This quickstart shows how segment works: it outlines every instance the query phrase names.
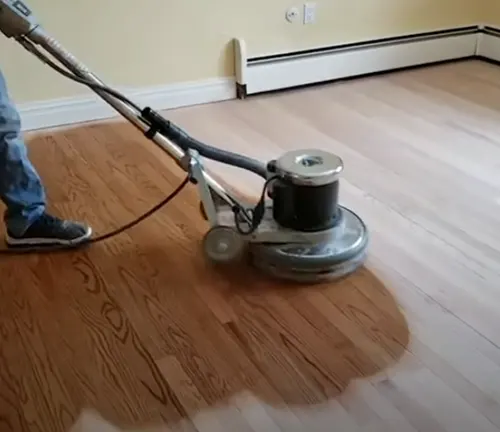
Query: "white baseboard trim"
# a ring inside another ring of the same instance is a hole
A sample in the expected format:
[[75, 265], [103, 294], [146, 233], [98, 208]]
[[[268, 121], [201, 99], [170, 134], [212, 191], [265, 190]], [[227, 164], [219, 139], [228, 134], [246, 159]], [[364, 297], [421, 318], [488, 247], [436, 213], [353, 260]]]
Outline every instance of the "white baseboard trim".
[[[24, 131], [29, 131], [113, 118], [120, 115], [90, 90], [88, 95], [81, 97], [72, 97], [46, 101], [27, 103], [18, 105]], [[141, 106], [149, 106], [157, 110], [162, 110], [209, 103], [235, 99], [236, 95], [235, 83], [233, 78], [215, 79], [161, 86], [135, 90], [121, 90], [125, 95]]]
[[478, 46], [477, 55], [486, 59], [491, 60], [496, 62], [500, 62], [500, 31], [493, 27], [489, 26], [484, 26], [481, 33], [478, 36]]
[[411, 35], [377, 41], [343, 45], [314, 51], [256, 58], [248, 58], [245, 40], [235, 39], [236, 79], [239, 88], [238, 93], [240, 97], [258, 93], [289, 88], [339, 79], [427, 64], [475, 56], [479, 30], [478, 25], [466, 28], [447, 30], [417, 35]]

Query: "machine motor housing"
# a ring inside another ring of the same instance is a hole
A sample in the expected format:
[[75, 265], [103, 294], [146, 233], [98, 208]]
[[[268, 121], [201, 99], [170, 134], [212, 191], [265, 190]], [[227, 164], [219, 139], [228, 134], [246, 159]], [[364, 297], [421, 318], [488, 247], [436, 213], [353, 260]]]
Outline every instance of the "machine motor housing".
[[269, 195], [273, 202], [273, 217], [278, 224], [285, 228], [303, 232], [315, 232], [331, 229], [339, 223], [342, 213], [339, 208], [339, 177], [343, 169], [343, 160], [336, 155], [322, 150], [309, 149], [291, 151], [286, 153], [278, 159], [269, 162], [268, 167], [269, 175], [273, 177], [269, 191]]

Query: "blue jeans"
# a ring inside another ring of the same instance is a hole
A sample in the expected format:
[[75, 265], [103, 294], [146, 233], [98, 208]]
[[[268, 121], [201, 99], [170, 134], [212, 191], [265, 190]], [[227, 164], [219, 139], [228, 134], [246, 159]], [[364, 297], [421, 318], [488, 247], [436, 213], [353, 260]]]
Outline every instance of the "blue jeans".
[[7, 229], [10, 234], [18, 236], [23, 234], [26, 230], [45, 210], [45, 192], [40, 177], [29, 159], [27, 149], [21, 133], [21, 121], [19, 113], [10, 98], [7, 89], [5, 79], [0, 70], [0, 199], [7, 207], [4, 216]]

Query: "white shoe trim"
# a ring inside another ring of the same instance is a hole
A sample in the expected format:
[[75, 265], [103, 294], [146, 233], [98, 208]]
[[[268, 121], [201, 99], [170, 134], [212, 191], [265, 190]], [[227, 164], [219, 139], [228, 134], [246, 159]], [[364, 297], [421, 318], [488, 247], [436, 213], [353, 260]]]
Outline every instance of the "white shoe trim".
[[6, 243], [10, 246], [25, 246], [62, 245], [72, 246], [83, 242], [91, 237], [93, 232], [91, 227], [87, 227], [86, 232], [81, 236], [74, 239], [67, 240], [63, 239], [52, 238], [13, 238], [7, 234], [6, 239]]

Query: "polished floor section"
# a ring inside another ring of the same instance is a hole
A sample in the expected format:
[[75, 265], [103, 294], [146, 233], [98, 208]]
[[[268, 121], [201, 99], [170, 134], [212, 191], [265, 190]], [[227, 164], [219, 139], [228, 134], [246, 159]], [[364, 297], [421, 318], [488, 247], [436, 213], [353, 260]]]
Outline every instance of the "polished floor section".
[[[167, 115], [201, 140], [266, 160], [289, 148], [318, 147], [338, 153], [345, 162], [340, 201], [360, 214], [371, 229], [371, 248], [366, 266], [347, 280], [316, 286], [294, 287], [265, 278], [248, 268], [212, 269], [200, 254], [200, 241], [208, 226], [199, 213], [196, 189], [188, 187], [175, 201], [148, 220], [120, 236], [84, 250], [46, 255], [0, 256], [0, 432], [20, 432], [113, 431], [112, 425], [129, 431], [270, 432], [278, 431], [387, 432], [480, 432], [500, 430], [500, 118], [500, 68], [480, 62], [464, 62], [236, 101], [171, 111]], [[46, 184], [51, 207], [64, 215], [90, 221], [98, 235], [128, 222], [165, 197], [183, 179], [183, 173], [159, 150], [124, 122], [107, 122], [30, 135], [29, 150]], [[209, 163], [223, 179], [246, 194], [258, 194], [262, 184], [254, 175]]]

